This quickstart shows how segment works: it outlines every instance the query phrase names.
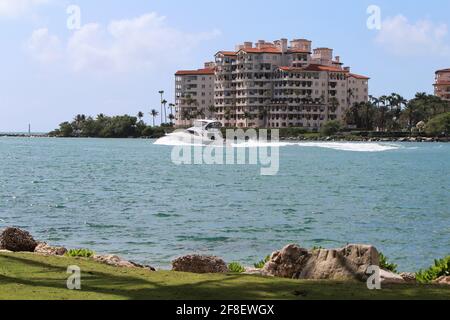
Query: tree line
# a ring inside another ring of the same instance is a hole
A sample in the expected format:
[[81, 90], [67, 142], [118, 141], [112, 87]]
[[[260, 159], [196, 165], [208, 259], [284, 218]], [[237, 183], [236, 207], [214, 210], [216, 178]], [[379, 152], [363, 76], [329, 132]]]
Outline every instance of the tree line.
[[[87, 116], [83, 114], [79, 114], [70, 122], [64, 122], [59, 125], [59, 128], [49, 133], [50, 136], [63, 137], [87, 137], [110, 138], [134, 138], [143, 137], [158, 138], [164, 136], [166, 132], [174, 126], [171, 124], [164, 124], [160, 127], [150, 126], [143, 121], [144, 113], [140, 112], [135, 116], [126, 115], [118, 116], [107, 116], [103, 114], [100, 114], [95, 117]], [[158, 113], [153, 110], [155, 114], [153, 116], [153, 122]]]
[[[398, 94], [394, 93], [388, 96], [384, 95], [380, 97], [369, 96], [369, 101], [354, 104], [345, 112], [344, 121], [348, 127], [369, 131], [390, 132], [408, 131], [410, 132], [417, 131], [421, 132], [425, 131], [433, 135], [448, 134], [449, 130], [445, 126], [446, 114], [450, 113], [450, 103], [436, 96], [423, 93], [417, 93], [413, 99], [407, 100]], [[445, 121], [441, 126], [437, 125], [440, 119]]]

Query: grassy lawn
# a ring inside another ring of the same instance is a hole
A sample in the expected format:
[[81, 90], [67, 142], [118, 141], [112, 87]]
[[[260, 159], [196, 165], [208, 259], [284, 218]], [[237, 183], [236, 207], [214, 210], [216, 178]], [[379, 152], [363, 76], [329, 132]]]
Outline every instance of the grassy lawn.
[[[108, 299], [119, 299], [210, 300], [235, 299], [239, 300], [256, 299], [450, 299], [450, 287], [409, 285], [401, 286], [386, 286], [380, 291], [369, 291], [364, 284], [315, 281], [305, 281], [237, 275], [199, 275], [166, 271], [152, 272], [135, 269], [125, 269], [106, 266], [89, 260], [61, 257], [46, 257], [29, 254], [11, 254], [1, 253], [0, 258], [0, 299], [36, 299], [40, 300], [71, 299], [83, 300]], [[68, 265], [78, 265], [82, 271], [82, 291], [73, 291], [66, 289], [67, 271]]]

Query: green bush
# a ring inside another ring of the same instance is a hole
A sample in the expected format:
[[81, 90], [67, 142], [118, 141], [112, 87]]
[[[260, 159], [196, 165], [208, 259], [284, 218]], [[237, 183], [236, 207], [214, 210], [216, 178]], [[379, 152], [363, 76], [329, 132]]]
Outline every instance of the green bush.
[[333, 136], [337, 134], [341, 129], [341, 124], [339, 121], [333, 120], [334, 121], [329, 121], [325, 123], [321, 129], [321, 134], [324, 136]]
[[420, 270], [416, 275], [416, 279], [421, 283], [430, 283], [435, 280], [443, 276], [450, 276], [450, 256], [440, 260], [435, 260], [435, 264], [428, 269], [426, 270]]
[[95, 254], [95, 252], [91, 250], [87, 249], [70, 249], [66, 254], [66, 256], [71, 257], [75, 257], [90, 258], [94, 256]]
[[450, 112], [449, 112], [437, 116], [430, 120], [426, 125], [426, 133], [431, 136], [435, 136], [446, 135], [450, 134]]
[[384, 270], [390, 271], [394, 273], [398, 273], [397, 267], [399, 266], [397, 265], [389, 262], [387, 257], [382, 253], [380, 253], [380, 268]]
[[268, 256], [264, 259], [254, 264], [254, 267], [258, 269], [260, 269], [264, 268], [265, 264], [269, 261], [270, 261], [270, 255]]
[[245, 272], [245, 268], [240, 264], [236, 262], [232, 262], [234, 263], [230, 263], [228, 267], [229, 271], [233, 273], [241, 273]]

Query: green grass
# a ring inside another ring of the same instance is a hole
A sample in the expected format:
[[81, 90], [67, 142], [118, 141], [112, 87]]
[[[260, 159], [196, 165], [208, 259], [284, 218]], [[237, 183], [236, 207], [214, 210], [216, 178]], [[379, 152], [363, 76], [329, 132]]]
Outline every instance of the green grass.
[[[303, 281], [232, 274], [226, 275], [199, 275], [166, 271], [152, 272], [135, 269], [114, 268], [83, 258], [59, 257], [47, 257], [30, 254], [17, 254], [1, 253], [0, 258], [0, 299], [36, 299], [40, 300], [71, 299], [84, 300], [107, 299], [151, 299], [178, 300], [191, 299], [195, 300], [212, 299], [220, 300], [227, 299], [245, 300], [250, 299], [450, 299], [450, 287], [419, 285], [385, 286], [382, 291], [369, 291], [363, 283], [311, 281]], [[82, 273], [82, 291], [73, 291], [66, 289], [67, 269], [71, 265], [80, 266]]]

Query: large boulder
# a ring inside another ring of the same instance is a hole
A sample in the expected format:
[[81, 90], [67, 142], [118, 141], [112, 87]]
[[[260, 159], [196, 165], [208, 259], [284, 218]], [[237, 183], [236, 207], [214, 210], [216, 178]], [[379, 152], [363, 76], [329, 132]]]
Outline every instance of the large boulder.
[[331, 280], [357, 280], [364, 281], [368, 279], [366, 272], [369, 266], [379, 266], [379, 254], [375, 247], [364, 245], [349, 245], [344, 248], [328, 250], [324, 249], [309, 251], [292, 244], [287, 246], [280, 251], [273, 253], [270, 260], [264, 267], [264, 271], [273, 276], [298, 279]]
[[7, 228], [0, 234], [0, 249], [7, 250], [14, 252], [33, 252], [38, 244], [30, 234], [26, 231], [16, 228]]
[[143, 265], [129, 261], [123, 259], [116, 255], [97, 255], [93, 257], [95, 261], [112, 266], [116, 267], [131, 268], [136, 268], [145, 269], [150, 271], [154, 271], [156, 270], [152, 267]]
[[281, 250], [273, 253], [270, 258], [270, 259], [263, 268], [263, 272], [276, 277], [291, 278], [298, 278], [305, 265], [306, 262], [311, 256], [308, 250], [302, 248], [294, 244], [290, 244], [285, 247]]
[[55, 247], [51, 246], [44, 242], [39, 242], [34, 251], [35, 253], [43, 255], [52, 256], [62, 256], [66, 254], [67, 253], [67, 249], [63, 247]]
[[223, 259], [213, 256], [188, 255], [177, 259], [172, 262], [172, 270], [174, 271], [196, 273], [200, 274], [211, 273], [226, 273], [229, 271], [227, 266]]

